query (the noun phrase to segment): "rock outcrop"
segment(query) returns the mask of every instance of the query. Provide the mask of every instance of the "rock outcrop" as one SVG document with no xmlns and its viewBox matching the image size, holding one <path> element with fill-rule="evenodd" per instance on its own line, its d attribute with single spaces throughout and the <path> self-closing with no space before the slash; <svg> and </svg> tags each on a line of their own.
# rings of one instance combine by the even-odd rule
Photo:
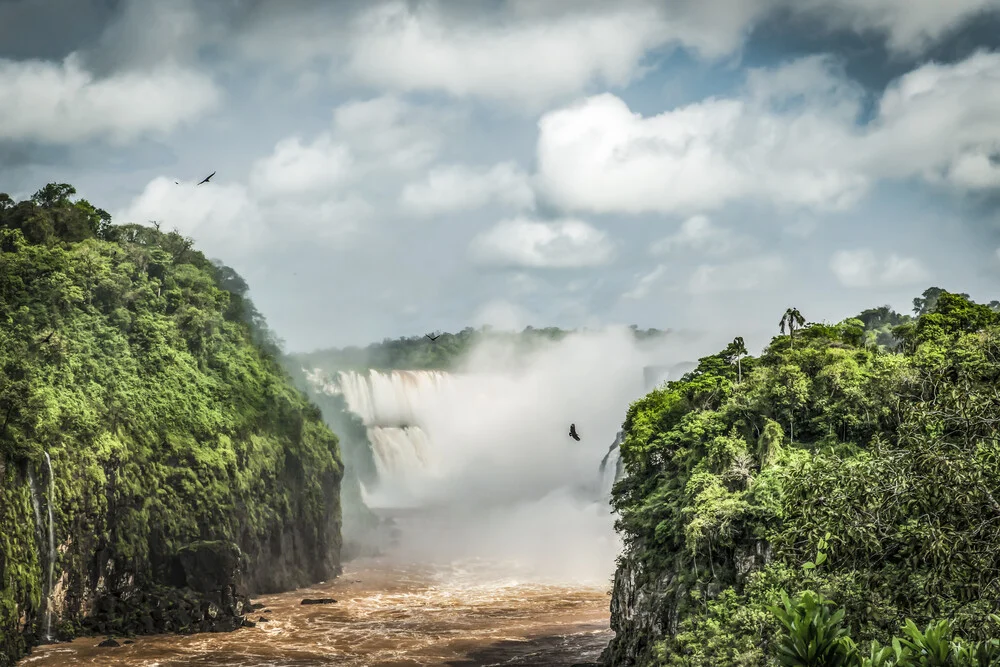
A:
<svg viewBox="0 0 1000 667">
<path fill-rule="evenodd" d="M 281 350 L 247 295 L 247 285 L 232 269 L 203 257 L 183 236 L 137 225 L 111 226 L 107 215 L 82 201 L 70 201 L 71 187 L 51 184 L 40 197 L 0 208 L 0 666 L 6 667 L 40 641 L 68 639 L 82 633 L 125 635 L 169 631 L 228 631 L 243 626 L 249 595 L 281 591 L 332 578 L 340 572 L 341 532 L 340 483 L 344 473 L 337 440 L 316 408 L 281 369 Z"/>
</svg>

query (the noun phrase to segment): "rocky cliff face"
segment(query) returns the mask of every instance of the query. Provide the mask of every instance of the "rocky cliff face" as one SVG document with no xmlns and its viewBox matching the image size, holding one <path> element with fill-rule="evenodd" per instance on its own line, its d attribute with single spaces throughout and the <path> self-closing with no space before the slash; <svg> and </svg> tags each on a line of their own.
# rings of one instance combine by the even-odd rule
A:
<svg viewBox="0 0 1000 667">
<path fill-rule="evenodd" d="M 116 503 L 108 503 L 103 511 L 94 511 L 116 493 L 106 488 L 90 488 L 54 504 L 55 555 L 51 587 L 46 581 L 49 564 L 46 483 L 37 484 L 42 525 L 34 530 L 33 492 L 27 472 L 31 463 L 0 466 L 0 512 L 4 550 L 0 552 L 0 573 L 4 578 L 5 604 L 14 606 L 0 634 L 0 665 L 8 665 L 37 642 L 72 638 L 78 634 L 144 634 L 166 632 L 225 631 L 240 628 L 251 595 L 286 590 L 336 576 L 340 571 L 339 467 L 329 466 L 319 474 L 308 474 L 290 455 L 282 465 L 282 494 L 235 500 L 226 509 L 199 507 L 196 498 L 186 499 L 170 512 L 160 506 L 142 525 Z M 198 531 L 189 542 L 171 530 L 170 523 L 183 513 L 198 517 Z M 59 457 L 55 458 L 56 490 L 84 483 L 77 470 L 67 469 L 60 476 Z M 110 469 L 107 477 L 121 476 L 122 469 Z M 152 505 L 135 497 L 128 504 Z M 316 494 L 296 491 L 316 486 Z M 225 515 L 218 524 L 211 523 L 219 512 Z M 165 491 L 153 488 L 152 496 Z M 199 534 L 213 539 L 197 540 Z"/>
<path fill-rule="evenodd" d="M 665 638 L 678 634 L 681 616 L 690 608 L 689 589 L 677 572 L 670 570 L 649 574 L 634 555 L 626 554 L 616 571 L 611 598 L 611 628 L 617 634 L 602 655 L 601 660 L 606 667 L 627 667 L 649 664 L 656 652 L 656 644 Z M 715 599 L 727 585 L 741 588 L 753 572 L 759 571 L 771 561 L 771 550 L 765 542 L 756 541 L 735 548 L 730 562 L 719 563 L 719 570 L 733 576 L 720 577 L 704 586 L 699 586 L 700 598 L 707 600 Z M 635 550 L 642 550 L 638 544 Z"/>
<path fill-rule="evenodd" d="M 40 640 L 69 638 L 83 632 L 133 633 L 232 629 L 240 625 L 249 594 L 280 591 L 336 576 L 340 567 L 341 531 L 340 484 L 343 473 L 337 438 L 323 423 L 321 415 L 279 367 L 278 352 L 245 294 L 246 285 L 229 269 L 210 263 L 179 236 L 136 226 L 104 229 L 102 239 L 28 242 L 20 230 L 6 229 L 0 214 L 0 665 L 9 664 Z M 72 214 L 74 204 L 58 203 L 51 211 L 30 202 L 10 208 L 24 220 Z"/>
<path fill-rule="evenodd" d="M 610 666 L 629 666 L 637 664 L 641 656 L 647 655 L 654 643 L 676 628 L 676 592 L 670 592 L 672 577 L 668 575 L 649 585 L 640 585 L 641 565 L 627 556 L 620 563 L 615 575 L 611 600 L 611 627 L 617 634 L 602 655 L 602 664 Z"/>
</svg>

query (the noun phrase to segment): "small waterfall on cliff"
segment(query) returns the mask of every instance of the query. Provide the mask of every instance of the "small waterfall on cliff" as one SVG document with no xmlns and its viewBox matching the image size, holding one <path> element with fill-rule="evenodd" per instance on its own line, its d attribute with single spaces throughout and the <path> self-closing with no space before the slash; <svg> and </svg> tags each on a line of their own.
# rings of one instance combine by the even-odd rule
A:
<svg viewBox="0 0 1000 667">
<path fill-rule="evenodd" d="M 39 544 L 44 546 L 45 540 L 43 529 L 43 525 L 40 507 L 40 502 L 38 490 L 35 478 L 30 465 L 27 472 L 31 495 L 31 499 L 35 516 L 36 534 Z"/>
<path fill-rule="evenodd" d="M 613 486 L 623 475 L 623 464 L 620 452 L 620 446 L 623 440 L 623 431 L 618 431 L 615 439 L 611 446 L 601 461 L 599 469 L 600 488 L 601 500 L 609 498 Z"/>
<path fill-rule="evenodd" d="M 40 495 L 34 474 L 30 466 L 28 468 L 28 479 L 31 492 L 31 498 L 35 516 L 36 533 L 40 547 L 40 553 L 46 554 L 47 580 L 45 591 L 45 608 L 44 613 L 45 635 L 46 641 L 52 641 L 51 626 L 52 619 L 51 600 L 56 550 L 55 545 L 53 508 L 54 496 L 54 479 L 49 455 L 46 451 L 45 458 L 49 479 L 47 508 L 48 512 L 47 539 L 43 531 L 43 524 Z"/>
<path fill-rule="evenodd" d="M 53 507 L 55 499 L 54 492 L 54 475 L 49 454 L 45 452 L 45 458 L 49 480 L 48 491 L 48 563 L 45 616 L 45 634 L 47 642 L 52 640 L 51 628 L 52 618 L 54 564 L 56 556 Z"/>
</svg>

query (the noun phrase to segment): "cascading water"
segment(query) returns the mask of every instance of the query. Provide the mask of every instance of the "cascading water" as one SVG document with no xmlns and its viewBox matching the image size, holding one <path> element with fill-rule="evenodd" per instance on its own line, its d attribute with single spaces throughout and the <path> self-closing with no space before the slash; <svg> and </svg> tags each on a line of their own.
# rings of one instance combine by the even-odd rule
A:
<svg viewBox="0 0 1000 667">
<path fill-rule="evenodd" d="M 621 458 L 620 449 L 624 435 L 623 431 L 619 431 L 616 436 L 615 440 L 601 461 L 599 469 L 600 490 L 601 500 L 606 499 L 610 496 L 613 485 L 623 476 L 623 463 Z"/>
<path fill-rule="evenodd" d="M 377 487 L 369 491 L 362 482 L 362 495 L 368 504 L 408 505 L 406 498 L 419 491 L 414 486 L 416 478 L 433 478 L 439 475 L 443 459 L 442 452 L 435 448 L 425 429 L 428 415 L 435 405 L 446 404 L 455 392 L 454 375 L 438 371 L 399 371 L 383 372 L 372 370 L 365 374 L 352 371 L 337 373 L 335 383 L 322 383 L 315 372 L 310 375 L 310 380 L 328 394 L 342 394 L 349 410 L 361 419 L 366 429 L 377 472 Z"/>
<path fill-rule="evenodd" d="M 47 642 L 52 640 L 51 628 L 52 618 L 52 603 L 54 566 L 56 555 L 53 506 L 55 501 L 54 490 L 54 476 L 49 453 L 45 452 L 44 456 L 46 463 L 49 480 L 48 493 L 48 565 L 45 616 L 45 634 Z"/>
<path fill-rule="evenodd" d="M 32 469 L 28 467 L 28 477 L 32 503 L 35 515 L 36 531 L 39 543 L 42 547 L 46 547 L 47 583 L 45 591 L 45 607 L 44 614 L 45 636 L 46 641 L 52 641 L 51 627 L 52 617 L 51 601 L 56 550 L 55 545 L 53 508 L 54 498 L 54 479 L 49 455 L 46 451 L 44 455 L 49 479 L 47 508 L 48 512 L 47 541 L 43 532 L 40 496 Z"/>
<path fill-rule="evenodd" d="M 35 516 L 36 534 L 38 539 L 39 545 L 44 545 L 45 540 L 43 532 L 43 525 L 40 507 L 40 501 L 36 481 L 32 470 L 29 466 L 28 471 L 28 478 L 31 495 L 31 499 Z"/>
</svg>

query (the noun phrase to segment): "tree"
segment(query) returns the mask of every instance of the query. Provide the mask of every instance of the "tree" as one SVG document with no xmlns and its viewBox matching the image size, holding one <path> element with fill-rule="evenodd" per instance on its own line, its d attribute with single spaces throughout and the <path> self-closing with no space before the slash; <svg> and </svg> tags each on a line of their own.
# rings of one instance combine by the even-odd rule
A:
<svg viewBox="0 0 1000 667">
<path fill-rule="evenodd" d="M 70 196 L 76 194 L 76 189 L 71 185 L 63 183 L 62 184 L 50 183 L 33 194 L 31 199 L 38 205 L 47 208 L 51 208 L 68 203 Z"/>
<path fill-rule="evenodd" d="M 742 381 L 741 366 L 741 361 L 742 357 L 748 354 L 743 337 L 736 337 L 731 344 L 732 351 L 735 355 L 738 371 L 738 383 Z"/>
<path fill-rule="evenodd" d="M 918 316 L 922 316 L 934 310 L 938 300 L 942 294 L 946 294 L 946 290 L 938 287 L 930 287 L 922 293 L 922 296 L 913 299 L 913 312 Z M 971 297 L 965 293 L 957 294 L 967 300 L 971 300 Z"/>
<path fill-rule="evenodd" d="M 797 308 L 789 307 L 785 312 L 779 323 L 780 333 L 784 334 L 787 327 L 792 347 L 794 347 L 794 330 L 798 327 L 805 325 L 805 319 Z"/>
</svg>

